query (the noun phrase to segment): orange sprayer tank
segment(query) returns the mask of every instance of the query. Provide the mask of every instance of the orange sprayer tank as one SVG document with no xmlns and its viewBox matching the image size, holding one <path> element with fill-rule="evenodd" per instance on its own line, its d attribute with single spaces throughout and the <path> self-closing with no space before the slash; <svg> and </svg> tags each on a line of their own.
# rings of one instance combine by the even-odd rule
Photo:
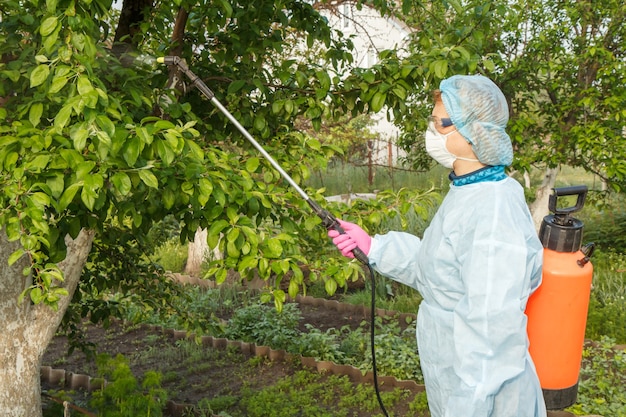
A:
<svg viewBox="0 0 626 417">
<path fill-rule="evenodd" d="M 554 215 L 545 216 L 540 229 L 539 236 L 544 248 L 544 258 L 541 286 L 529 299 L 526 311 L 528 318 L 528 334 L 530 342 L 530 353 L 537 370 L 547 408 L 551 410 L 563 409 L 571 405 L 576 401 L 585 330 L 590 294 L 593 268 L 589 260 L 594 248 L 593 243 L 581 249 L 583 223 L 569 215 L 582 209 L 587 192 L 586 185 L 556 189 L 550 197 L 549 208 Z M 577 202 L 575 206 L 567 208 L 557 208 L 557 196 L 577 195 Z"/>
</svg>

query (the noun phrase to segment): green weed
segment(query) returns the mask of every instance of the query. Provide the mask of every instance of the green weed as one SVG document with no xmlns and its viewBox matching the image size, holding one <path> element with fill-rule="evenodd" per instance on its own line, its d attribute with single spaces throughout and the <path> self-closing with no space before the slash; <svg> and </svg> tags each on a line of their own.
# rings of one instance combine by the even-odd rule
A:
<svg viewBox="0 0 626 417">
<path fill-rule="evenodd" d="M 626 417 L 626 350 L 618 351 L 614 349 L 615 340 L 608 338 L 603 338 L 600 342 L 585 348 L 583 354 L 583 365 L 580 372 L 581 376 L 579 387 L 577 403 L 567 410 L 577 415 L 596 415 L 620 417 Z"/>
<path fill-rule="evenodd" d="M 121 355 L 112 358 L 108 355 L 99 355 L 97 361 L 100 375 L 108 380 L 108 384 L 102 389 L 94 392 L 89 405 L 96 409 L 101 417 L 133 417 L 139 415 L 147 415 L 157 417 L 162 416 L 167 398 L 167 392 L 161 388 L 161 373 L 149 371 L 144 374 L 141 386 L 131 371 L 128 360 Z"/>
</svg>

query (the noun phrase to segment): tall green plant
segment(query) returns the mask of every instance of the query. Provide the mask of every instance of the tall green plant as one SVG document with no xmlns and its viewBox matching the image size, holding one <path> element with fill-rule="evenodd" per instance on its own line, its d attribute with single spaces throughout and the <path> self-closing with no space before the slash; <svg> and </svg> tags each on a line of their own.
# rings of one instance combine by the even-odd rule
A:
<svg viewBox="0 0 626 417">
<path fill-rule="evenodd" d="M 130 368 L 127 359 L 120 355 L 113 358 L 107 355 L 100 355 L 97 361 L 100 376 L 107 379 L 108 383 L 101 389 L 94 392 L 90 405 L 95 408 L 101 417 L 123 417 L 150 416 L 158 417 L 162 416 L 167 398 L 167 393 L 161 386 L 161 375 L 153 371 L 146 372 L 140 385 Z"/>
</svg>

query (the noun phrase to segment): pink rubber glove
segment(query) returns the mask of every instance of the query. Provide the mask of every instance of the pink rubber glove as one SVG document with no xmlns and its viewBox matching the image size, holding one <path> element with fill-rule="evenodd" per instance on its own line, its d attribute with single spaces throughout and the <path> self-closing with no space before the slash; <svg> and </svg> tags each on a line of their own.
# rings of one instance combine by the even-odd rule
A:
<svg viewBox="0 0 626 417">
<path fill-rule="evenodd" d="M 354 258 L 352 251 L 358 246 L 362 250 L 365 255 L 368 255 L 371 247 L 371 237 L 361 228 L 357 225 L 353 223 L 337 220 L 345 233 L 341 234 L 335 230 L 329 230 L 327 234 L 333 241 L 335 245 L 345 257 Z"/>
</svg>

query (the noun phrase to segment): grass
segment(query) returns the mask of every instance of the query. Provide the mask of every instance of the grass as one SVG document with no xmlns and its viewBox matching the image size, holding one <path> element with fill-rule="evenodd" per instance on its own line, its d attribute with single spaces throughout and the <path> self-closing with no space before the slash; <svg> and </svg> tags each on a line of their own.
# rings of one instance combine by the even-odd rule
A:
<svg viewBox="0 0 626 417">
<path fill-rule="evenodd" d="M 160 265 L 164 270 L 174 272 L 183 272 L 187 259 L 187 244 L 183 245 L 180 242 L 178 238 L 168 240 L 158 247 L 155 251 L 154 261 Z"/>
<path fill-rule="evenodd" d="M 357 166 L 337 163 L 329 164 L 329 168 L 324 172 L 318 171 L 314 172 L 305 185 L 318 189 L 325 188 L 325 195 L 327 196 L 350 193 L 368 193 L 388 189 L 397 190 L 401 188 L 422 189 L 428 189 L 432 187 L 447 189 L 449 184 L 447 177 L 450 171 L 438 165 L 428 172 L 417 172 L 379 167 L 373 168 L 373 183 L 368 183 L 368 166 Z"/>
</svg>

